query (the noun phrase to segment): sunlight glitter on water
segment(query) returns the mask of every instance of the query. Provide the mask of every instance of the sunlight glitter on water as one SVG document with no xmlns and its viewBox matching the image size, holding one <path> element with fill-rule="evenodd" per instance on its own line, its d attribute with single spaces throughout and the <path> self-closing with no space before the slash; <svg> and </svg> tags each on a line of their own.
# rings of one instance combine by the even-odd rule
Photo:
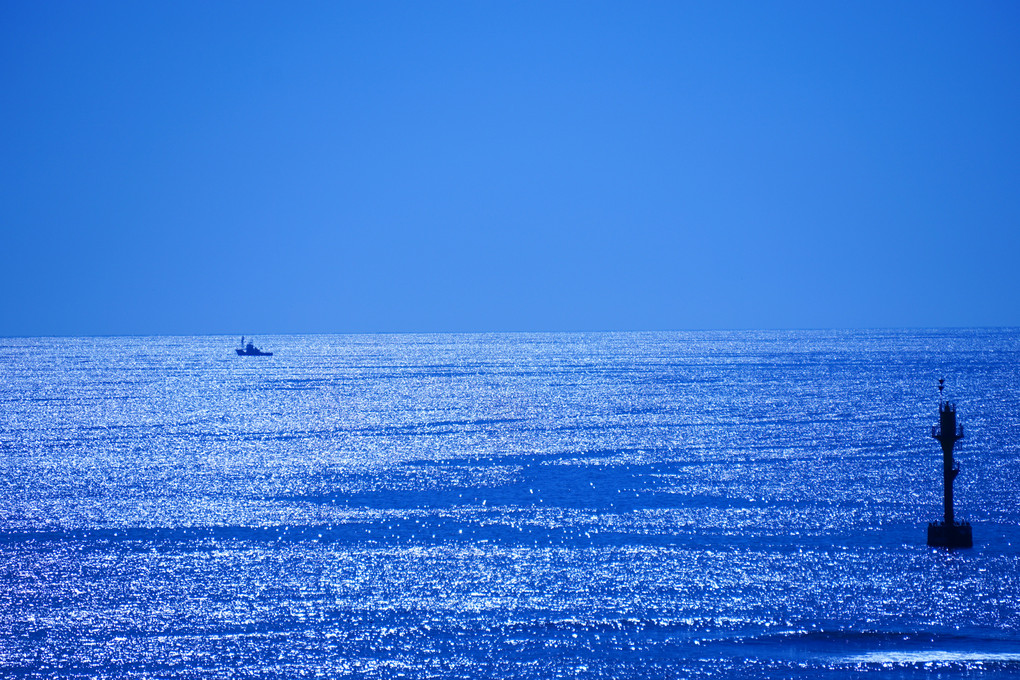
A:
<svg viewBox="0 0 1020 680">
<path fill-rule="evenodd" d="M 0 670 L 11 676 L 45 675 L 214 677 L 360 674 L 369 677 L 675 677 L 832 677 L 880 671 L 891 662 L 904 677 L 920 677 L 927 663 L 960 675 L 982 663 L 1017 671 L 1020 567 L 1017 507 L 1004 501 L 1020 478 L 1020 455 L 1010 436 L 1020 426 L 1018 334 L 861 333 L 514 335 L 506 336 L 279 337 L 272 361 L 251 362 L 231 356 L 231 338 L 9 340 L 0 354 L 8 380 L 3 384 L 0 561 Z M 959 403 L 984 430 L 963 441 L 959 512 L 975 519 L 982 546 L 952 555 L 924 547 L 924 526 L 938 512 L 937 451 L 928 437 L 932 416 L 932 345 L 995 347 L 939 362 L 958 377 L 958 394 L 997 394 Z M 957 657 L 924 657 L 933 648 Z"/>
</svg>

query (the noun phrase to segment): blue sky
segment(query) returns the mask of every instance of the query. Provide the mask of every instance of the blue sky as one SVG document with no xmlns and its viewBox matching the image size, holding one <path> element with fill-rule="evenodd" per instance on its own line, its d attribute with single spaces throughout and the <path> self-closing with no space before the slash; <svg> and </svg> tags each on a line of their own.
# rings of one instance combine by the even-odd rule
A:
<svg viewBox="0 0 1020 680">
<path fill-rule="evenodd" d="M 30 3 L 0 1 L 0 284 L 0 335 L 629 330 L 1020 325 L 1020 5 L 1012 2 L 578 2 Z"/>
</svg>

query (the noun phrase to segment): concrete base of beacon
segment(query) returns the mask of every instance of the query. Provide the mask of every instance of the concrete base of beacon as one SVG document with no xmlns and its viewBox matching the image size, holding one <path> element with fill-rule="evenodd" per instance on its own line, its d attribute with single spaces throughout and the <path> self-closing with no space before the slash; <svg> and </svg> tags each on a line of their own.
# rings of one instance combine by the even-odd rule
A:
<svg viewBox="0 0 1020 680">
<path fill-rule="evenodd" d="M 971 525 L 967 522 L 957 522 L 949 525 L 943 522 L 928 524 L 927 545 L 934 547 L 957 548 L 973 548 Z"/>
</svg>

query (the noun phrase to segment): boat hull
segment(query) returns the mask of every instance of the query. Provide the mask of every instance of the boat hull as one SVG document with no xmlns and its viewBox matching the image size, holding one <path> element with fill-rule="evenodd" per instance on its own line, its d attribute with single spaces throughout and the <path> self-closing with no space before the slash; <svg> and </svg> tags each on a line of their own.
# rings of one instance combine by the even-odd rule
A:
<svg viewBox="0 0 1020 680">
<path fill-rule="evenodd" d="M 273 356 L 273 352 L 264 352 L 259 350 L 249 351 L 242 349 L 236 349 L 237 356 Z"/>
</svg>

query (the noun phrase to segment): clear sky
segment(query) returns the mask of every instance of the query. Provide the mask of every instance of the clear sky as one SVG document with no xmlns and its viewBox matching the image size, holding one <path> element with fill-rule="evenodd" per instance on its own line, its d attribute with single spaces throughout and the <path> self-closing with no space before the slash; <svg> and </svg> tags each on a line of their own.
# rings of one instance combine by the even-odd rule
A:
<svg viewBox="0 0 1020 680">
<path fill-rule="evenodd" d="M 466 0 L 462 2 L 27 2 L 0 0 L 0 335 L 622 330 L 939 326 L 1020 326 L 1020 2 L 681 2 L 505 2 Z"/>
</svg>

